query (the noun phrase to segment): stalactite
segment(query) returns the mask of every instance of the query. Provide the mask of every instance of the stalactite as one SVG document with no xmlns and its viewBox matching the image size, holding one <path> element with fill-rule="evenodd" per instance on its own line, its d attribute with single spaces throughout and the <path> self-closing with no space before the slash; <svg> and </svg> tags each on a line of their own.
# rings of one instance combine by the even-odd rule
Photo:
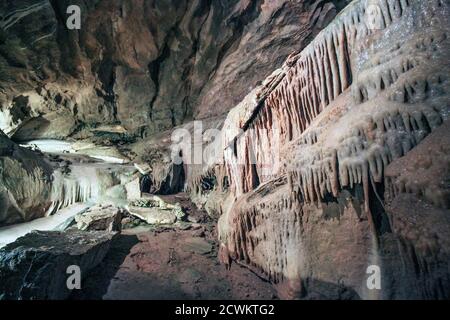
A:
<svg viewBox="0 0 450 320">
<path fill-rule="evenodd" d="M 223 132 L 225 168 L 230 179 L 231 189 L 237 200 L 232 209 L 222 221 L 229 233 L 223 231 L 220 238 L 227 246 L 231 256 L 261 271 L 273 282 L 302 277 L 288 268 L 288 242 L 293 241 L 300 249 L 302 241 L 298 215 L 302 216 L 305 208 L 314 205 L 320 208 L 327 197 L 337 197 L 345 189 L 353 190 L 362 185 L 362 202 L 371 233 L 376 236 L 377 232 L 370 206 L 371 191 L 375 183 L 383 183 L 387 166 L 420 144 L 424 138 L 442 125 L 449 117 L 450 68 L 446 54 L 450 49 L 448 24 L 443 23 L 450 10 L 449 5 L 436 6 L 436 2 L 426 2 L 399 0 L 360 1 L 354 1 L 301 53 L 291 58 L 290 67 L 279 72 L 282 78 L 270 91 L 263 85 L 263 99 L 250 100 L 252 94 L 232 111 L 225 122 Z M 380 10 L 376 28 L 369 25 L 365 15 L 368 5 L 377 5 Z M 400 180 L 387 192 L 394 195 L 411 187 Z M 281 176 L 285 185 L 280 193 L 274 185 Z M 262 242 L 276 251 L 268 253 L 257 244 Z M 261 167 L 270 167 L 271 174 L 265 175 Z M 278 230 L 272 230 L 269 223 L 275 223 Z M 257 223 L 248 223 L 255 215 Z M 281 202 L 274 202 L 275 193 Z M 277 225 L 282 216 L 283 226 Z M 264 201 L 264 192 L 270 200 Z M 253 155 L 255 162 L 248 161 Z"/>
<path fill-rule="evenodd" d="M 260 138 L 260 133 L 264 130 L 268 131 L 279 130 L 281 144 L 300 138 L 305 131 L 324 109 L 351 85 L 355 77 L 351 62 L 357 59 L 350 57 L 362 35 L 356 36 L 354 31 L 361 29 L 367 30 L 367 20 L 360 17 L 355 18 L 355 14 L 359 16 L 365 9 L 366 1 L 357 1 L 327 28 L 300 54 L 293 59 L 292 65 L 278 85 L 268 94 L 256 116 L 246 131 L 255 131 Z M 237 172 L 228 172 L 231 177 L 237 176 L 238 181 L 233 182 L 241 187 L 238 193 L 244 193 L 253 189 L 250 184 L 241 182 L 244 176 L 248 180 L 256 179 L 264 182 L 263 176 L 250 177 L 249 168 L 245 164 L 239 171 L 244 173 L 236 175 Z M 368 97 L 364 93 L 361 97 L 360 93 L 369 90 L 359 85 L 354 95 L 360 102 Z M 383 4 L 383 19 L 391 21 L 386 17 L 399 5 L 389 6 Z M 228 122 L 238 122 L 237 128 L 242 122 L 242 116 L 242 112 L 238 112 L 238 117 L 233 113 L 228 117 Z M 251 152 L 258 154 L 254 150 L 250 150 L 245 142 L 239 144 L 237 154 Z M 224 136 L 226 143 L 236 138 L 231 131 Z M 384 86 L 390 85 L 388 80 L 377 80 L 385 82 Z M 273 119 L 274 115 L 276 121 L 264 121 L 268 118 Z M 225 155 L 226 162 L 234 162 Z M 405 65 L 404 61 L 400 58 L 399 65 Z M 395 18 L 400 20 L 401 16 L 397 13 Z M 238 156 L 238 163 L 242 164 L 246 161 L 241 161 Z M 262 156 L 259 160 L 263 161 L 268 159 Z M 266 134 L 269 144 L 272 139 Z M 362 83 L 372 83 L 363 79 Z M 237 137 L 241 141 L 246 137 Z M 249 106 L 243 104 L 244 109 Z M 406 61 L 407 66 L 412 65 Z M 259 97 L 264 95 L 259 93 Z"/>
</svg>

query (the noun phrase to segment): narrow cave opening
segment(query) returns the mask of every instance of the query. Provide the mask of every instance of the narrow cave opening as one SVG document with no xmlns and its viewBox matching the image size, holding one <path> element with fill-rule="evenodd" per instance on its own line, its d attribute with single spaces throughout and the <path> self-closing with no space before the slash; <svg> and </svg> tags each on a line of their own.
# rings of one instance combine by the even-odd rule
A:
<svg viewBox="0 0 450 320">
<path fill-rule="evenodd" d="M 140 191 L 143 193 L 152 193 L 152 189 L 153 183 L 150 175 L 148 173 L 140 178 Z"/>
<path fill-rule="evenodd" d="M 371 214 L 372 214 L 373 220 L 378 237 L 384 234 L 392 232 L 389 219 L 386 212 L 385 207 L 385 201 L 384 197 L 385 193 L 385 187 L 384 183 L 378 183 L 374 182 L 370 187 L 369 196 L 369 206 Z"/>
</svg>

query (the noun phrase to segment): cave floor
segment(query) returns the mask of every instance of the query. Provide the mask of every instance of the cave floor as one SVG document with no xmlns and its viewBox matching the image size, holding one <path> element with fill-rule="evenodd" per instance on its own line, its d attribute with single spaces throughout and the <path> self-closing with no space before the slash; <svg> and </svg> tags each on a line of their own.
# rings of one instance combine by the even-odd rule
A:
<svg viewBox="0 0 450 320">
<path fill-rule="evenodd" d="M 187 299 L 229 300 L 248 299 L 252 300 L 263 299 L 277 299 L 276 294 L 271 284 L 264 281 L 244 267 L 233 265 L 229 271 L 218 262 L 217 255 L 218 246 L 215 240 L 215 227 L 210 223 L 195 226 L 187 230 L 169 228 L 147 229 L 141 227 L 124 231 L 113 243 L 108 255 L 102 263 L 83 281 L 82 290 L 77 292 L 71 298 L 75 300 L 116 300 L 172 300 Z"/>
</svg>

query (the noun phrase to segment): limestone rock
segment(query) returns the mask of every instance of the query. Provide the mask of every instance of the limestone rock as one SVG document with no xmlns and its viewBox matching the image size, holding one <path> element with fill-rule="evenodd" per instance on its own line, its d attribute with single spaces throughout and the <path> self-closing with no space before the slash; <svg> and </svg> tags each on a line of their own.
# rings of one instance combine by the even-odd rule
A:
<svg viewBox="0 0 450 320">
<path fill-rule="evenodd" d="M 174 203 L 176 204 L 169 203 L 163 200 L 161 197 L 153 195 L 145 195 L 142 199 L 133 202 L 133 205 L 143 207 L 155 207 L 159 208 L 163 210 L 171 210 L 175 214 L 177 218 L 181 220 L 185 217 L 185 213 L 179 203 Z"/>
<path fill-rule="evenodd" d="M 449 160 L 448 135 L 450 80 L 449 0 L 355 0 L 332 21 L 346 1 L 314 0 L 263 0 L 197 1 L 178 0 L 118 1 L 96 0 L 82 4 L 84 32 L 67 31 L 60 19 L 69 0 L 46 2 L 30 5 L 28 0 L 19 0 L 0 3 L 0 126 L 13 138 L 67 136 L 129 135 L 141 139 L 128 148 L 130 159 L 149 166 L 138 165 L 142 180 L 133 175 L 125 180 L 128 199 L 145 202 L 130 202 L 129 211 L 149 223 L 174 223 L 183 212 L 157 198 L 141 199 L 141 192 L 164 194 L 186 190 L 200 206 L 219 218 L 220 259 L 228 268 L 234 260 L 276 285 L 282 298 L 391 299 L 449 299 Z M 40 216 L 48 204 L 49 184 L 40 164 L 29 166 L 22 152 L 2 135 L 0 168 L 6 168 L 0 176 L 0 223 L 27 220 L 34 211 Z M 192 166 L 190 143 L 170 151 L 173 131 L 168 129 L 183 129 L 191 134 L 210 129 L 221 129 L 221 139 L 204 138 L 198 143 L 204 151 L 217 150 L 218 163 L 210 164 L 210 157 Z M 381 266 L 383 290 L 373 291 L 364 286 L 368 265 Z M 64 203 L 72 203 L 83 189 L 91 196 L 91 181 L 80 188 L 78 183 L 63 183 Z M 206 255 L 214 249 L 198 238 L 184 249 Z M 202 119 L 205 126 L 198 130 L 190 119 Z M 29 35 L 23 26 L 25 22 L 36 22 Z M 183 159 L 182 164 L 171 161 L 172 151 Z M 66 119 L 49 123 L 59 111 Z M 106 150 L 86 150 L 92 155 L 102 155 Z M 44 198 L 45 206 L 34 201 Z"/>
<path fill-rule="evenodd" d="M 448 55 L 450 48 L 448 16 L 450 12 L 449 2 L 436 1 L 355 0 L 301 52 L 290 57 L 285 64 L 229 113 L 222 131 L 223 169 L 228 177 L 232 203 L 231 208 L 224 210 L 219 222 L 219 237 L 225 247 L 222 260 L 232 259 L 253 269 L 277 285 L 282 296 L 292 298 L 313 297 L 315 289 L 328 291 L 328 296 L 357 297 L 366 299 L 419 298 L 433 299 L 449 297 L 447 244 L 448 238 L 446 213 L 448 209 L 448 155 L 447 140 L 450 90 Z M 367 264 L 381 266 L 386 281 L 379 292 L 370 291 L 363 285 Z M 417 271 L 416 279 L 421 279 L 419 286 L 410 274 L 400 279 L 395 276 L 401 265 Z M 426 144 L 426 137 L 440 131 L 441 143 Z M 400 207 L 410 201 L 416 205 L 410 213 Z M 388 188 L 393 201 L 383 195 L 384 188 Z M 373 8 L 379 8 L 375 17 L 368 17 Z M 196 182 L 201 182 L 207 171 L 203 170 Z M 397 161 L 397 165 L 387 172 L 388 165 Z M 218 181 L 223 173 L 215 170 Z"/>
<path fill-rule="evenodd" d="M 51 206 L 52 202 L 51 198 L 53 169 L 44 159 L 40 154 L 31 151 L 20 147 L 9 139 L 0 130 L 0 225 L 24 222 L 43 217 Z"/>
<path fill-rule="evenodd" d="M 68 298 L 71 293 L 66 284 L 68 276 L 67 270 L 69 266 L 79 266 L 82 277 L 86 277 L 92 269 L 101 262 L 110 248 L 110 244 L 116 233 L 104 232 L 87 232 L 71 230 L 66 232 L 33 232 L 19 239 L 13 243 L 0 250 L 0 297 L 7 300 L 60 300 Z"/>
<path fill-rule="evenodd" d="M 144 176 L 144 180 L 142 186 L 143 192 L 154 194 L 173 194 L 179 192 L 184 188 L 185 176 L 184 168 L 182 164 L 174 164 L 171 159 L 165 147 L 161 150 L 153 150 L 155 153 L 150 160 L 152 170 L 150 174 Z"/>
<path fill-rule="evenodd" d="M 387 282 L 395 280 L 399 285 L 395 293 L 409 299 L 449 299 L 450 276 L 448 272 L 450 265 L 450 218 L 449 201 L 450 185 L 445 181 L 450 181 L 450 121 L 448 120 L 427 137 L 420 145 L 405 156 L 394 161 L 386 168 L 386 187 L 385 191 L 386 207 L 386 212 L 389 217 L 395 237 L 385 251 L 393 251 L 398 256 L 404 257 L 401 262 L 391 258 L 386 253 L 383 263 L 387 269 L 393 270 L 404 269 L 400 275 L 394 272 L 387 274 Z"/>
<path fill-rule="evenodd" d="M 28 141 L 36 139 L 64 139 L 75 131 L 77 125 L 75 119 L 70 113 L 64 112 L 49 112 L 49 113 L 32 119 L 28 121 L 15 132 L 14 137 L 14 141 Z"/>
<path fill-rule="evenodd" d="M 153 225 L 168 224 L 172 224 L 177 221 L 177 217 L 175 213 L 171 210 L 165 210 L 155 207 L 148 207 L 150 208 L 129 206 L 127 209 L 131 215 L 135 216 L 149 224 Z"/>
<path fill-rule="evenodd" d="M 106 190 L 105 195 L 106 197 L 111 199 L 126 200 L 127 198 L 127 193 L 125 187 L 122 185 L 117 185 Z"/>
<path fill-rule="evenodd" d="M 132 181 L 126 184 L 125 187 L 127 194 L 127 199 L 129 200 L 133 200 L 140 199 L 142 194 L 141 191 L 140 179 L 138 178 L 137 178 Z"/>
<path fill-rule="evenodd" d="M 121 209 L 110 206 L 97 206 L 90 209 L 84 213 L 77 215 L 75 219 L 78 229 L 84 231 L 121 231 L 122 211 Z"/>
<path fill-rule="evenodd" d="M 144 197 L 144 198 L 130 202 L 127 208 L 130 214 L 139 218 L 149 224 L 173 224 L 178 220 L 182 220 L 185 216 L 184 211 L 178 203 L 174 205 L 166 202 L 158 196 L 148 195 Z"/>
<path fill-rule="evenodd" d="M 34 2 L 27 0 L 0 2 L 0 85 L 5 89 L 0 98 L 0 111 L 4 116 L 1 126 L 8 134 L 23 137 L 32 129 L 35 137 L 55 137 L 72 133 L 74 123 L 93 125 L 101 124 L 106 128 L 116 126 L 134 135 L 145 135 L 170 129 L 197 115 L 201 118 L 226 112 L 248 93 L 252 86 L 265 77 L 293 51 L 300 49 L 333 18 L 348 0 L 327 0 L 301 1 L 279 0 L 268 3 L 262 1 L 232 0 L 224 2 L 175 0 L 120 1 L 98 0 L 74 3 L 68 0 Z M 64 19 L 68 5 L 79 4 L 82 12 L 82 31 L 67 30 Z M 46 115 L 56 110 L 73 120 L 51 124 L 46 119 Z M 20 128 L 31 120 L 25 130 Z"/>
<path fill-rule="evenodd" d="M 143 175 L 147 175 L 152 172 L 152 169 L 148 164 L 144 163 L 135 163 L 134 165 L 137 170 Z"/>
<path fill-rule="evenodd" d="M 388 199 L 392 199 L 401 193 L 412 194 L 438 208 L 446 209 L 450 209 L 450 185 L 446 182 L 450 181 L 450 120 L 447 120 L 438 128 L 432 133 L 418 146 L 406 155 L 390 164 L 386 169 L 386 180 Z"/>
</svg>

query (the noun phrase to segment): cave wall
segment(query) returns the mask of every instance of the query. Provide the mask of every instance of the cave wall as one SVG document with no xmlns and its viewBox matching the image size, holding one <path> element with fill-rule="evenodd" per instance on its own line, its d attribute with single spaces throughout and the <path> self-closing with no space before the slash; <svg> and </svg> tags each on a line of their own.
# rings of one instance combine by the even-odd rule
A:
<svg viewBox="0 0 450 320">
<path fill-rule="evenodd" d="M 324 30 L 319 33 L 346 1 L 230 1 L 225 4 L 214 1 L 78 1 L 84 13 L 81 31 L 68 31 L 63 26 L 65 1 L 3 1 L 0 5 L 0 79 L 1 127 L 18 140 L 33 138 L 64 138 L 82 129 L 101 123 L 119 123 L 134 134 L 151 137 L 155 144 L 135 151 L 152 153 L 151 148 L 168 150 L 170 129 L 194 118 L 205 119 L 205 127 L 223 128 L 219 149 L 223 150 L 223 164 L 185 165 L 186 190 L 214 215 L 221 215 L 219 222 L 220 256 L 225 265 L 234 262 L 246 266 L 274 284 L 284 298 L 338 298 L 342 299 L 449 298 L 449 191 L 448 187 L 449 85 L 449 0 L 355 0 Z M 382 290 L 368 290 L 366 268 L 377 264 L 382 270 Z M 162 165 L 169 172 L 172 165 L 168 157 Z M 184 125 L 192 133 L 192 122 Z M 224 123 L 222 117 L 231 108 Z M 217 185 L 210 189 L 212 179 Z"/>
<path fill-rule="evenodd" d="M 432 175 L 434 158 L 448 159 L 448 149 L 429 142 L 426 162 L 420 164 L 429 178 L 421 185 L 418 172 L 410 168 L 408 188 L 400 177 L 394 188 L 386 173 L 388 165 L 393 165 L 425 143 L 424 138 L 436 139 L 443 135 L 448 137 L 449 93 L 449 28 L 448 17 L 450 6 L 449 1 L 359 0 L 353 2 L 299 54 L 289 57 L 281 69 L 276 71 L 229 113 L 223 129 L 224 168 L 230 181 L 230 190 L 236 202 L 220 217 L 219 226 L 223 262 L 229 264 L 231 260 L 251 268 L 277 285 L 283 298 L 344 298 L 384 299 L 449 298 L 448 212 L 448 184 L 445 176 Z M 368 290 L 366 268 L 372 265 L 380 266 L 382 273 L 382 290 Z M 439 168 L 448 173 L 449 162 L 442 160 Z M 386 193 L 393 188 L 398 192 Z"/>
<path fill-rule="evenodd" d="M 232 0 L 228 1 L 194 0 L 96 0 L 92 1 L 44 0 L 5 0 L 0 5 L 0 107 L 2 118 L 1 128 L 16 140 L 25 140 L 37 138 L 64 138 L 81 130 L 101 124 L 122 124 L 131 135 L 146 136 L 172 128 L 194 118 L 205 118 L 225 113 L 236 104 L 262 79 L 283 62 L 291 52 L 300 50 L 331 20 L 347 1 L 289 1 L 285 0 L 267 1 Z M 81 6 L 81 30 L 68 30 L 65 25 L 67 17 L 66 8 L 73 4 Z"/>
<path fill-rule="evenodd" d="M 49 164 L 40 156 L 29 150 L 23 149 L 13 142 L 0 130 L 0 226 L 27 221 L 42 217 L 46 214 L 52 203 L 52 178 L 53 170 Z"/>
</svg>

